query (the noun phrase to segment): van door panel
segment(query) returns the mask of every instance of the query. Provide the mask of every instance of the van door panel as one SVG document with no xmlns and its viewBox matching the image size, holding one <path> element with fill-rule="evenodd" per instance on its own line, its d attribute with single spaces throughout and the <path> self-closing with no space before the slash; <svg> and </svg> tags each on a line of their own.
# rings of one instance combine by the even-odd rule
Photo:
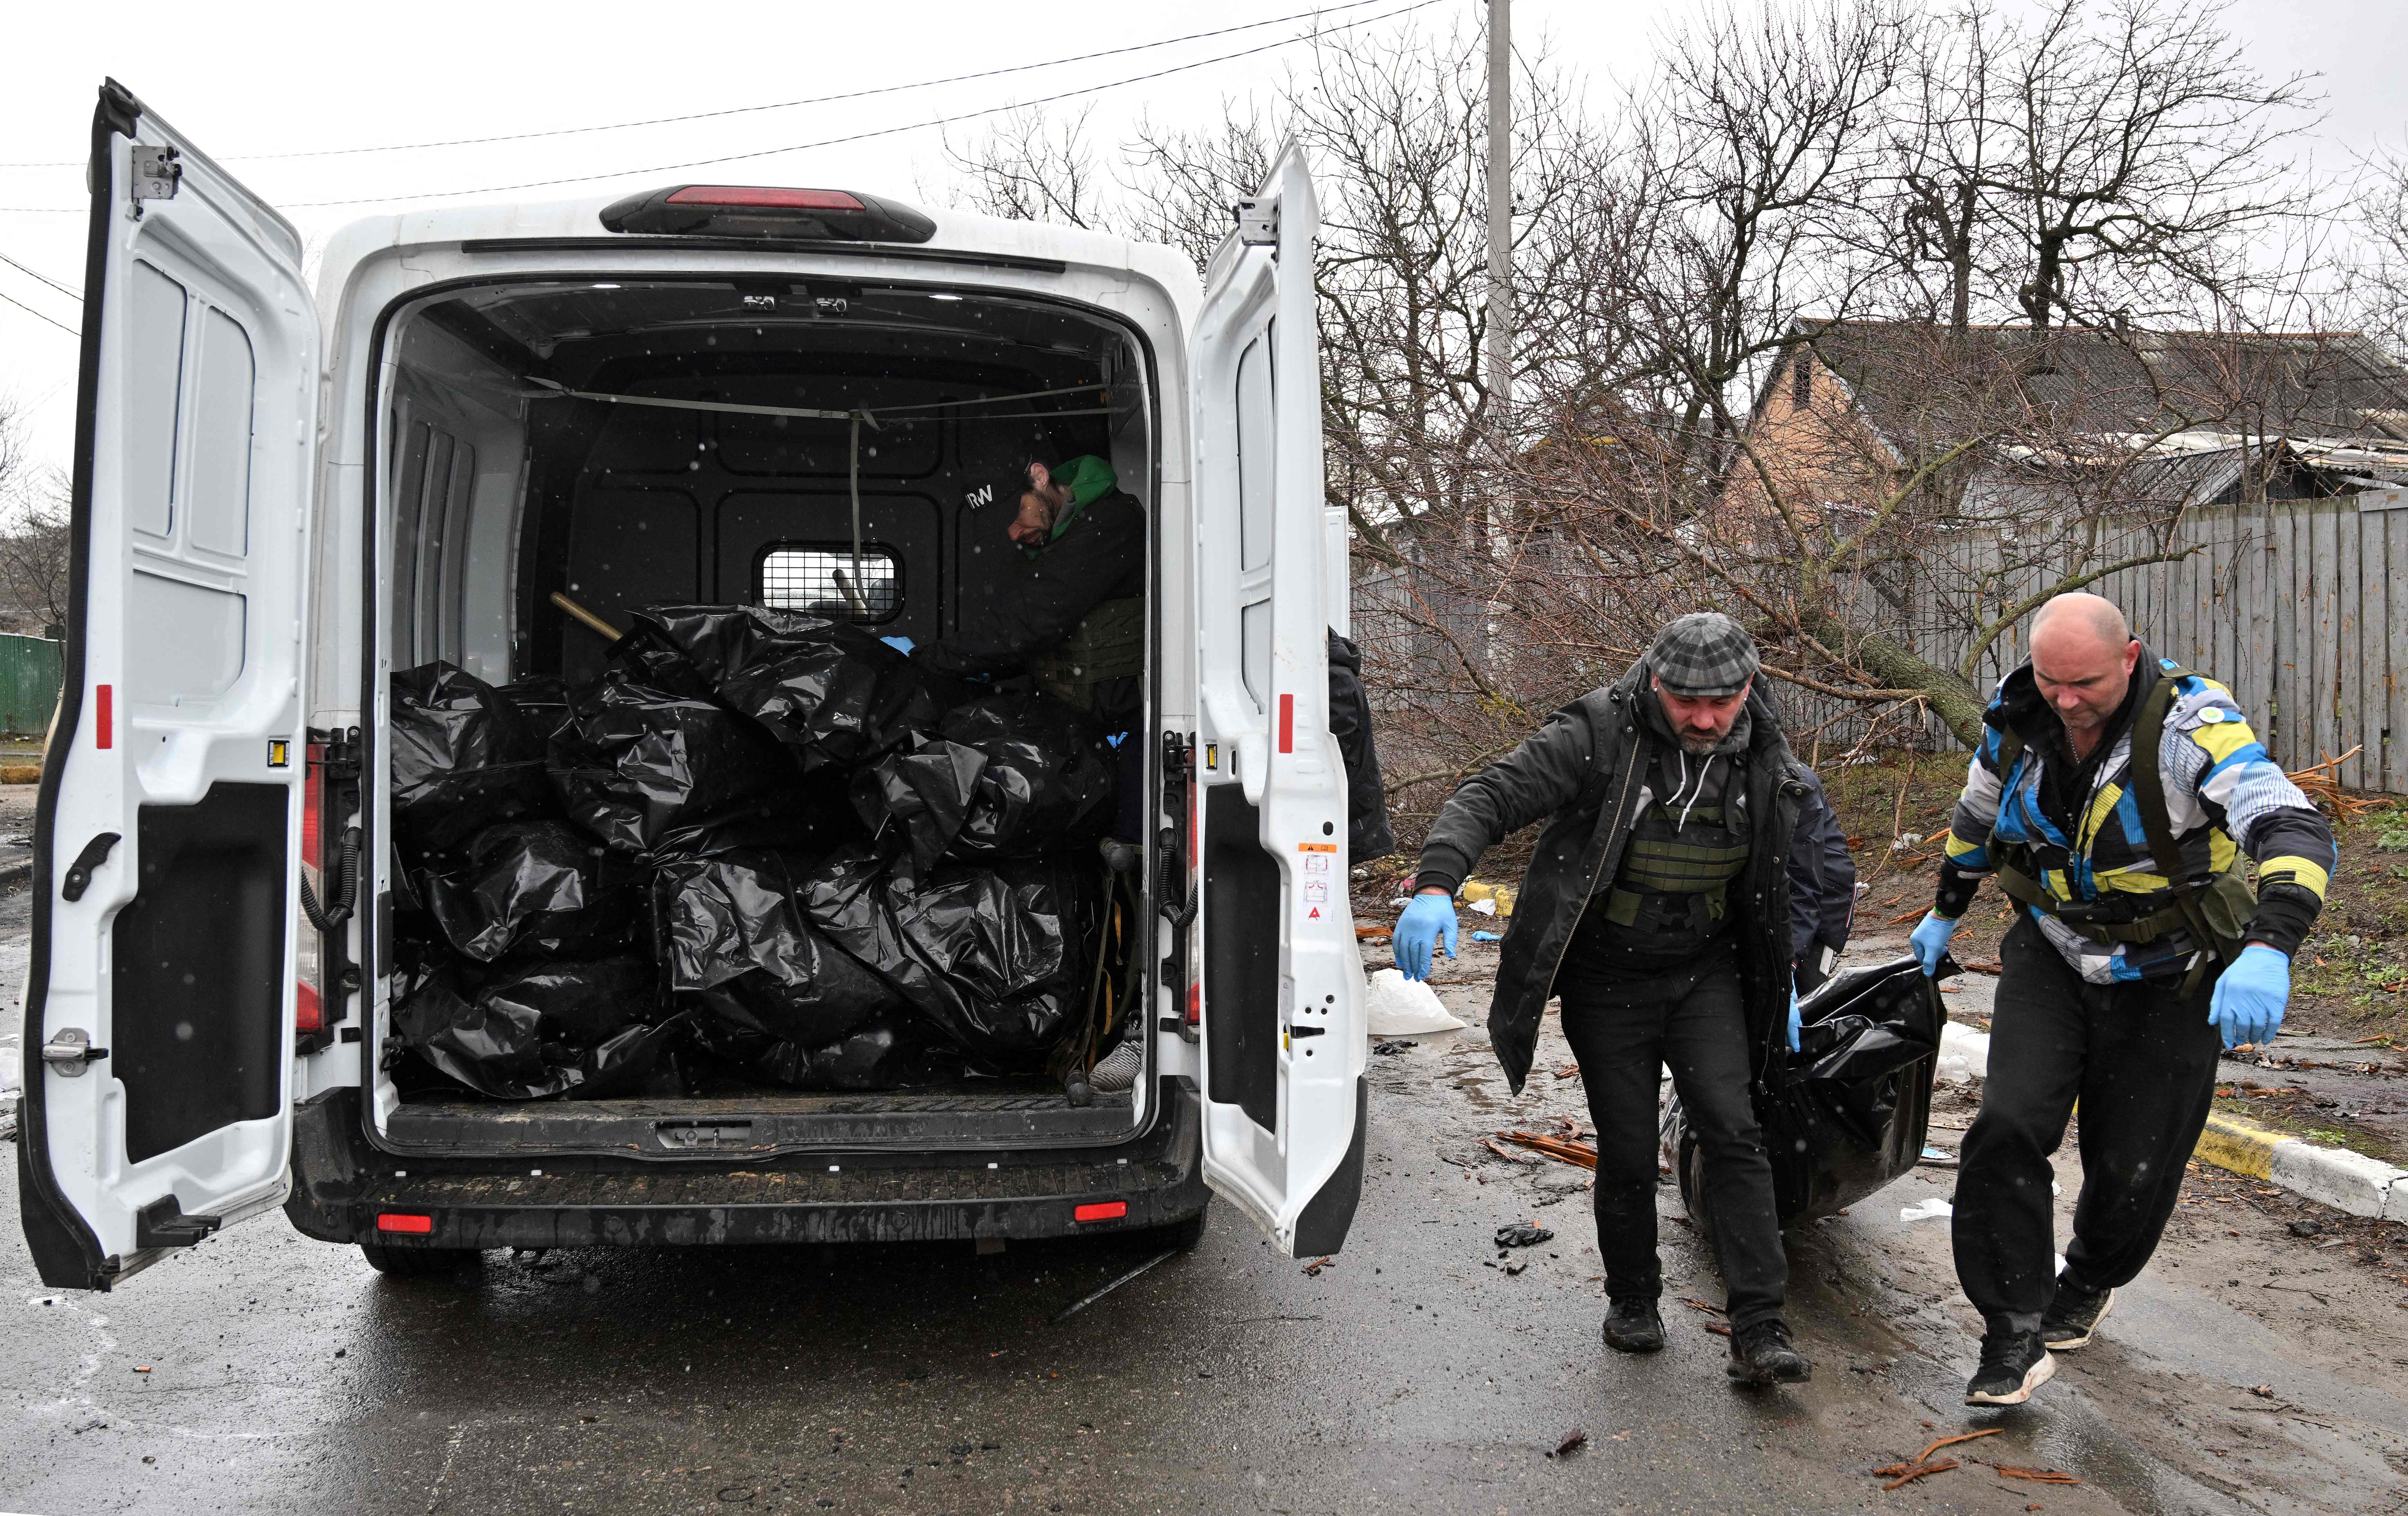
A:
<svg viewBox="0 0 2408 1516">
<path fill-rule="evenodd" d="M 1271 236 L 1234 236 L 1211 259 L 1188 373 L 1194 419 L 1197 701 L 1201 748 L 1201 974 L 1197 1002 L 1205 1050 L 1204 1168 L 1208 1180 L 1294 1254 L 1334 1252 L 1349 1226 L 1360 1191 L 1364 1100 L 1363 980 L 1348 900 L 1343 765 L 1327 728 L 1327 626 L 1343 616 L 1344 571 L 1325 565 L 1334 545 L 1326 525 L 1312 258 L 1317 211 L 1300 150 L 1287 148 L 1240 226 L 1273 225 Z"/>
<path fill-rule="evenodd" d="M 1213 1097 L 1237 1104 L 1256 1125 L 1268 1129 L 1277 1125 L 1281 901 L 1283 881 L 1277 864 L 1259 843 L 1260 813 L 1239 786 L 1223 784 L 1208 789 L 1204 809 L 1203 868 L 1204 910 L 1214 927 L 1207 933 L 1203 965 L 1205 996 L 1217 1008 L 1205 1028 Z"/>
<path fill-rule="evenodd" d="M 231 1123 L 273 1118 L 281 1108 L 284 923 L 289 916 L 284 818 L 289 792 L 280 785 L 219 782 L 194 806 L 141 806 L 136 835 L 140 887 L 111 927 L 111 958 L 115 993 L 109 1062 L 126 1094 L 126 1159 L 141 1164 Z M 199 981 L 213 986 L 208 1005 L 197 1008 L 188 986 Z"/>
<path fill-rule="evenodd" d="M 64 687 L 36 813 L 33 947 L 25 996 L 22 1215 L 41 1278 L 51 1286 L 104 1288 L 175 1247 L 281 1200 L 287 1180 L 297 926 L 289 884 L 297 856 L 307 733 L 299 696 L 319 380 L 318 331 L 293 228 L 112 81 L 94 114 L 85 314 L 73 493 L 74 570 Z"/>
</svg>

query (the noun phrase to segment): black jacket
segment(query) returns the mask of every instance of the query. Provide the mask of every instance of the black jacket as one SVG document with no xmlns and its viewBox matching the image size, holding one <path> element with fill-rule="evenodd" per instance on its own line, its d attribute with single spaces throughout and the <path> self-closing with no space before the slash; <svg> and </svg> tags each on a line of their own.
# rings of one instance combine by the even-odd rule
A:
<svg viewBox="0 0 2408 1516">
<path fill-rule="evenodd" d="M 1088 613 L 1107 600 L 1144 595 L 1146 585 L 1145 511 L 1136 497 L 1116 490 L 1093 501 L 1033 559 L 997 534 L 999 548 L 1010 555 L 1010 566 L 982 587 L 969 587 L 954 636 L 918 648 L 914 661 L 941 673 L 956 676 L 1019 673 L 1033 657 L 1061 643 Z"/>
<path fill-rule="evenodd" d="M 1421 876 L 1435 881 L 1461 881 L 1488 847 L 1523 825 L 1551 816 L 1538 841 L 1506 935 L 1488 1022 L 1493 1046 L 1516 1094 L 1527 1077 L 1546 1001 L 1572 933 L 1598 883 L 1614 876 L 1636 813 L 1637 797 L 1657 740 L 1638 715 L 1646 667 L 1642 661 L 1612 686 L 1594 691 L 1559 711 L 1527 740 L 1459 787 L 1443 807 L 1424 843 Z M 1744 779 L 1755 846 L 1737 890 L 1740 964 L 1755 1064 L 1759 1075 L 1775 1048 L 1784 1047 L 1799 890 L 1813 892 L 1815 906 L 1801 918 L 1817 925 L 1846 915 L 1826 897 L 1842 893 L 1852 905 L 1855 877 L 1842 841 L 1835 864 L 1830 847 L 1838 833 L 1818 783 L 1791 753 L 1770 706 L 1759 689 L 1749 699 L 1751 728 Z M 1812 869 L 1793 870 L 1794 855 L 1814 859 Z"/>
<path fill-rule="evenodd" d="M 1329 725 L 1346 769 L 1348 808 L 1348 859 L 1357 865 L 1390 855 L 1397 847 L 1387 814 L 1368 694 L 1361 679 L 1361 657 L 1356 644 L 1333 630 L 1328 633 L 1327 662 Z"/>
</svg>

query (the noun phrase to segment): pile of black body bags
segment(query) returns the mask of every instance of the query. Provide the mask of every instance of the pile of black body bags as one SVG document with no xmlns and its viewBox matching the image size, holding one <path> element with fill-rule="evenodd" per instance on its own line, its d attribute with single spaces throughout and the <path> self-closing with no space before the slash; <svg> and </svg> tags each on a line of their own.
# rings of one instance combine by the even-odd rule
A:
<svg viewBox="0 0 2408 1516">
<path fill-rule="evenodd" d="M 861 627 L 759 607 L 673 606 L 638 611 L 600 680 L 572 690 L 541 677 L 497 688 L 441 662 L 394 676 L 390 717 L 396 875 L 394 1038 L 425 1085 L 447 1080 L 500 1099 L 695 1093 L 716 1074 L 801 1089 L 885 1089 L 965 1076 L 1043 1072 L 1073 1051 L 1083 1067 L 1120 1030 L 1097 1020 L 1110 946 L 1114 891 L 1131 889 L 1096 847 L 1113 818 L 1111 751 L 1087 716 L 1051 697 L 933 676 Z"/>
</svg>

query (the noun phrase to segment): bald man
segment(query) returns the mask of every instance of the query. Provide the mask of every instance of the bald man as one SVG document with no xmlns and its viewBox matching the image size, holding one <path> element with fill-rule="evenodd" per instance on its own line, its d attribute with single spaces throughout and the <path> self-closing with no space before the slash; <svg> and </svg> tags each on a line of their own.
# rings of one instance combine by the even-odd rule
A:
<svg viewBox="0 0 2408 1516">
<path fill-rule="evenodd" d="M 2081 593 L 2052 598 L 2034 618 L 2030 660 L 2000 681 L 1952 822 L 1933 908 L 1911 940 L 1930 973 L 1985 876 L 1996 874 L 2018 917 L 2004 939 L 1983 1106 L 1962 1146 L 1952 1238 L 1961 1287 L 1985 1322 L 1980 1365 L 1965 1394 L 1968 1404 L 2020 1404 L 2055 1372 L 2053 1353 L 2086 1346 L 2118 1288 L 2139 1275 L 2156 1248 L 2210 1108 L 2219 1049 L 2272 1040 L 2287 1003 L 2289 960 L 2319 914 L 2336 851 L 2326 821 L 2264 751 L 2224 685 L 2149 655 L 2109 600 Z M 2083 1182 L 2062 1274 L 2055 1274 L 2051 1160 L 2078 1097 Z M 2240 868 L 2243 851 L 2258 865 L 2254 896 Z"/>
</svg>

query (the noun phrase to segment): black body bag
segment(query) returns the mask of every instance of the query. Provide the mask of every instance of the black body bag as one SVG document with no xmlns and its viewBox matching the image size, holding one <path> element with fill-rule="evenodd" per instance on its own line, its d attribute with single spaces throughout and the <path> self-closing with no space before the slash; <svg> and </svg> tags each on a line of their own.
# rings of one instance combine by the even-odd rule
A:
<svg viewBox="0 0 2408 1516">
<path fill-rule="evenodd" d="M 1834 1213 L 1870 1195 L 1915 1166 L 1925 1145 L 1942 1016 L 1938 980 L 1924 974 L 1915 959 L 1909 955 L 1881 965 L 1840 973 L 1800 999 L 1800 1049 L 1784 1050 L 1755 1093 L 1755 1108 L 1772 1165 L 1778 1216 L 1784 1228 Z M 1676 1098 L 1669 1102 L 1662 1122 L 1663 1159 L 1674 1166 L 1685 1207 L 1700 1225 L 1706 1224 L 1702 1155 Z M 1953 962 L 1942 959 L 1941 978 L 1958 972 Z"/>
</svg>

